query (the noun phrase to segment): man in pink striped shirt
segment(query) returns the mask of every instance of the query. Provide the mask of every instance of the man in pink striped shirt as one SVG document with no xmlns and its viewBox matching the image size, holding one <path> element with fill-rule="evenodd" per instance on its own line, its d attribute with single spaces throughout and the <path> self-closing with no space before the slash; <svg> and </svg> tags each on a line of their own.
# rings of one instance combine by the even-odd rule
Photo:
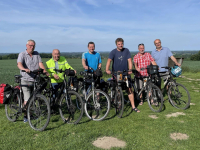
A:
<svg viewBox="0 0 200 150">
<path fill-rule="evenodd" d="M 146 53 L 145 51 L 144 44 L 142 43 L 138 45 L 138 50 L 139 50 L 138 54 L 135 55 L 133 59 L 135 67 L 135 68 L 138 72 L 136 74 L 136 80 L 137 88 L 140 90 L 142 88 L 143 82 L 143 77 L 148 76 L 147 69 L 141 70 L 141 68 L 145 68 L 149 65 L 151 64 L 156 65 L 157 65 L 155 61 L 151 55 L 150 53 Z M 141 93 L 140 97 L 140 101 L 139 105 L 142 105 L 143 104 L 142 95 Z"/>
</svg>

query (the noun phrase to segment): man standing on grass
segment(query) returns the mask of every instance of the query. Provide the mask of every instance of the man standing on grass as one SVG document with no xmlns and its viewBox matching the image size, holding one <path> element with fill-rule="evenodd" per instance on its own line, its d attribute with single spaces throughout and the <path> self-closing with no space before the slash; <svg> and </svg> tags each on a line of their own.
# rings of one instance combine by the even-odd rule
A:
<svg viewBox="0 0 200 150">
<path fill-rule="evenodd" d="M 126 48 L 122 47 L 124 46 L 124 40 L 121 38 L 117 38 L 115 42 L 117 48 L 116 48 L 110 52 L 107 62 L 106 66 L 106 70 L 107 74 L 111 74 L 111 70 L 110 72 L 109 68 L 112 61 L 112 71 L 122 71 L 127 70 L 125 71 L 132 70 L 132 63 L 130 51 Z M 129 87 L 127 89 L 128 96 L 132 106 L 132 110 L 136 112 L 141 112 L 135 106 L 134 99 L 134 95 L 132 90 L 132 86 L 130 82 L 131 82 L 130 79 L 131 81 L 130 74 L 133 72 L 129 72 L 128 80 L 129 84 Z"/>
<path fill-rule="evenodd" d="M 88 45 L 88 50 L 89 50 L 88 52 L 84 52 L 82 55 L 82 64 L 84 69 L 88 70 L 89 66 L 90 67 L 94 70 L 98 69 L 96 68 L 101 68 L 101 64 L 102 62 L 101 58 L 100 53 L 93 51 L 95 50 L 95 46 L 94 42 L 89 42 Z"/>
<path fill-rule="evenodd" d="M 138 54 L 135 55 L 133 59 L 135 67 L 135 68 L 138 72 L 136 74 L 136 81 L 137 87 L 140 91 L 141 90 L 143 83 L 144 85 L 143 81 L 143 77 L 145 76 L 148 76 L 147 69 L 141 70 L 141 68 L 147 68 L 147 66 L 151 64 L 153 65 L 157 65 L 150 53 L 145 52 L 144 44 L 142 43 L 138 45 L 138 50 L 139 50 Z M 142 93 L 140 96 L 140 101 L 139 105 L 143 105 Z"/>
<path fill-rule="evenodd" d="M 22 75 L 21 82 L 22 85 L 26 85 L 33 86 L 34 79 L 34 75 L 29 72 L 32 71 L 36 70 L 40 68 L 44 70 L 43 73 L 46 73 L 48 76 L 48 72 L 46 71 L 40 56 L 38 52 L 36 51 L 34 51 L 36 44 L 34 40 L 28 40 L 26 46 L 27 49 L 23 52 L 22 52 L 18 55 L 17 64 L 17 65 L 20 70 L 20 74 Z M 31 88 L 29 87 L 22 87 L 23 92 L 24 96 L 24 103 L 23 105 L 25 106 L 27 102 L 30 97 L 31 92 Z M 25 112 L 24 117 L 24 122 L 25 124 L 28 120 L 27 119 L 27 115 Z M 22 70 L 25 70 L 25 72 L 22 72 Z"/>
<path fill-rule="evenodd" d="M 157 86 L 161 88 L 161 77 L 164 80 L 166 80 L 169 74 L 168 70 L 164 68 L 161 67 L 165 67 L 168 66 L 168 62 L 169 58 L 170 57 L 174 63 L 178 66 L 180 66 L 182 65 L 178 63 L 176 59 L 173 55 L 169 48 L 165 47 L 162 47 L 161 45 L 161 41 L 160 39 L 156 39 L 154 42 L 154 44 L 156 47 L 156 49 L 152 51 L 151 56 L 152 54 L 152 56 L 155 60 L 155 61 L 159 67 L 159 81 L 157 82 Z M 163 73 L 164 72 L 166 73 Z"/>
<path fill-rule="evenodd" d="M 62 84 L 62 83 L 64 79 L 64 72 L 60 73 L 55 71 L 54 69 L 60 69 L 64 70 L 69 69 L 74 70 L 68 63 L 66 59 L 64 58 L 66 57 L 60 56 L 60 51 L 58 49 L 54 49 L 52 53 L 52 58 L 46 62 L 47 67 L 47 71 L 49 72 L 51 79 L 51 83 L 54 90 L 53 92 L 54 94 L 53 96 L 55 97 L 56 95 L 55 93 L 58 91 L 60 84 Z M 76 74 L 76 69 L 75 72 Z"/>
</svg>

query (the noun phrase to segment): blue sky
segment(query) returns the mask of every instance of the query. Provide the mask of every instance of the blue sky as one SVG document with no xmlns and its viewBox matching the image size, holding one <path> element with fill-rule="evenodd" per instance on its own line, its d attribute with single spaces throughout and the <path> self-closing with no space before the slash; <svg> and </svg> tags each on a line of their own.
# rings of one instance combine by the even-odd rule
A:
<svg viewBox="0 0 200 150">
<path fill-rule="evenodd" d="M 53 49 L 58 48 L 62 52 L 82 52 L 87 51 L 87 43 L 92 40 L 96 45 L 96 51 L 110 51 L 116 47 L 115 43 L 115 39 L 119 37 L 123 38 L 125 42 L 123 47 L 127 47 L 131 51 L 137 51 L 137 45 L 140 43 L 144 43 L 147 51 L 152 51 L 155 47 L 153 41 L 158 38 L 161 39 L 162 45 L 168 47 L 172 50 L 200 50 L 200 1 L 198 0 L 0 0 L 0 53 L 8 53 L 13 52 L 18 53 L 25 50 L 25 46 L 28 39 L 34 39 L 36 42 L 36 50 L 39 52 L 52 52 Z"/>
</svg>

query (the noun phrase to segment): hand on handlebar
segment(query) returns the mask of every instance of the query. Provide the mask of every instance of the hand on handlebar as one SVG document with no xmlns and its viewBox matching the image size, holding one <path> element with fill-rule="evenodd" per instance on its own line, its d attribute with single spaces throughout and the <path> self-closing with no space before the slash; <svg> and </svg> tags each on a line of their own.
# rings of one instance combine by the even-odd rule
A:
<svg viewBox="0 0 200 150">
<path fill-rule="evenodd" d="M 29 69 L 25 69 L 24 70 L 26 73 L 30 73 L 30 70 Z"/>
<path fill-rule="evenodd" d="M 88 70 L 88 66 L 85 66 L 84 69 Z"/>
<path fill-rule="evenodd" d="M 56 80 L 59 80 L 59 76 L 56 74 L 53 75 Z"/>
<path fill-rule="evenodd" d="M 110 70 L 106 70 L 107 75 L 108 74 L 111 74 L 111 71 Z"/>
</svg>

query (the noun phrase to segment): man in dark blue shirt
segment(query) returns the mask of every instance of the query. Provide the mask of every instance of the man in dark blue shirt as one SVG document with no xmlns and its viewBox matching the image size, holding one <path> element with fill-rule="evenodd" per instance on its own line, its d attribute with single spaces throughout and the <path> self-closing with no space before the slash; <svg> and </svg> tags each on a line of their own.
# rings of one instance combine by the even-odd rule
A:
<svg viewBox="0 0 200 150">
<path fill-rule="evenodd" d="M 111 71 L 109 70 L 110 64 L 112 61 L 112 71 L 122 71 L 126 70 L 127 71 L 132 69 L 132 61 L 130 51 L 126 48 L 122 47 L 124 46 L 124 40 L 121 38 L 117 38 L 115 42 L 117 47 L 118 48 L 116 48 L 110 52 L 107 62 L 106 66 L 106 70 L 107 74 L 111 74 Z M 135 107 L 134 100 L 134 95 L 130 84 L 128 88 L 127 87 L 128 96 L 132 106 L 132 110 L 136 112 L 141 112 Z M 133 72 L 129 72 L 129 76 L 131 73 Z M 130 80 L 130 77 L 127 78 Z"/>
</svg>

